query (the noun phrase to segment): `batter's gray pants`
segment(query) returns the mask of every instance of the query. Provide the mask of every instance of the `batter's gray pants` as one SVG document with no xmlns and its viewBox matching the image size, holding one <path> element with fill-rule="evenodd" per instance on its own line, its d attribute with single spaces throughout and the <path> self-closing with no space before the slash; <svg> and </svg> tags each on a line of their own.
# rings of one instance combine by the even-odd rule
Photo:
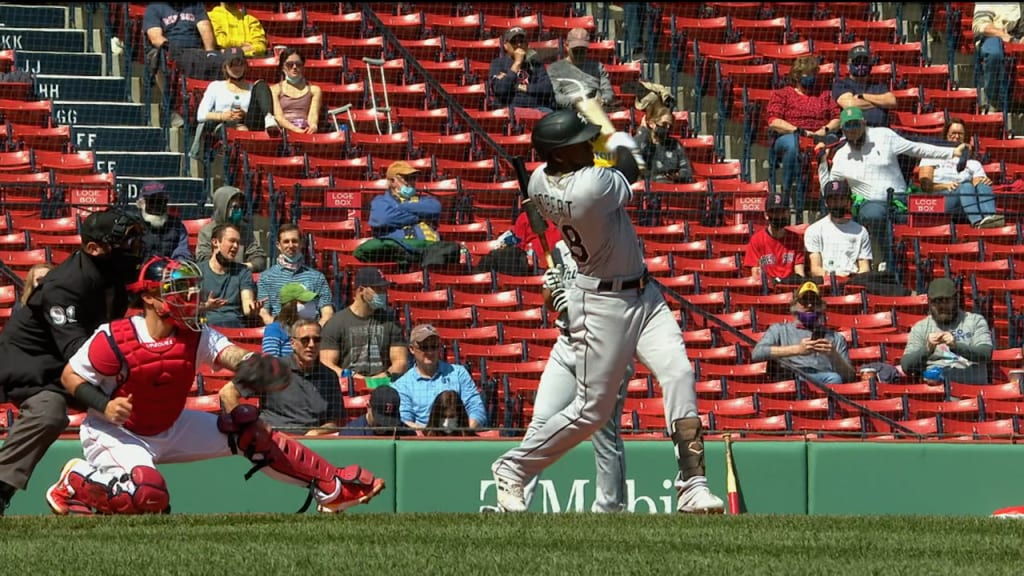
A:
<svg viewBox="0 0 1024 576">
<path fill-rule="evenodd" d="M 667 426 L 684 417 L 698 417 L 693 366 L 687 356 L 680 329 L 657 286 L 648 283 L 643 291 L 595 292 L 575 287 L 570 290 L 568 315 L 577 371 L 576 396 L 571 404 L 547 421 L 536 433 L 502 456 L 492 468 L 495 473 L 524 483 L 558 460 L 569 450 L 596 432 L 611 417 L 616 405 L 621 381 L 634 354 L 652 373 L 662 386 Z"/>
<path fill-rule="evenodd" d="M 54 443 L 69 424 L 66 399 L 62 394 L 52 391 L 44 390 L 22 401 L 19 406 L 19 417 L 15 419 L 6 439 L 0 447 L 0 481 L 19 489 L 25 490 L 35 467 L 45 454 L 48 448 Z"/>
<path fill-rule="evenodd" d="M 621 414 L 627 390 L 627 385 L 634 372 L 631 364 L 619 388 L 618 401 L 611 418 L 591 437 L 595 454 L 596 478 L 596 496 L 591 509 L 594 512 L 617 512 L 625 509 L 625 466 L 624 445 L 621 434 Z M 534 404 L 533 416 L 523 439 L 530 438 L 553 416 L 571 404 L 575 396 L 576 384 L 575 356 L 568 338 L 561 335 L 557 340 L 542 374 Z M 527 506 L 531 503 L 540 475 L 534 477 L 525 485 L 524 494 Z"/>
</svg>

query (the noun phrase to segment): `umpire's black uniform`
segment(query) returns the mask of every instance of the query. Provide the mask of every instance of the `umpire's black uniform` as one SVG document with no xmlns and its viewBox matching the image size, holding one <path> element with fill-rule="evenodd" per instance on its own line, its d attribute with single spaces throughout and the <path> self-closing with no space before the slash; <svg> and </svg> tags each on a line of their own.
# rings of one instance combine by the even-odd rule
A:
<svg viewBox="0 0 1024 576">
<path fill-rule="evenodd" d="M 91 256 L 83 250 L 79 250 L 45 276 L 26 304 L 13 315 L 0 334 L 0 402 L 12 402 L 19 406 L 20 416 L 15 420 L 6 440 L 0 448 L 0 516 L 16 489 L 25 489 L 32 472 L 49 447 L 68 426 L 67 405 L 74 400 L 67 395 L 61 383 L 61 374 L 68 360 L 101 324 L 124 316 L 129 306 L 123 271 L 130 259 L 118 250 L 116 263 Z M 118 220 L 113 212 L 92 214 L 83 225 L 82 236 L 83 248 L 90 240 L 110 247 L 110 242 L 125 238 L 124 220 Z"/>
</svg>

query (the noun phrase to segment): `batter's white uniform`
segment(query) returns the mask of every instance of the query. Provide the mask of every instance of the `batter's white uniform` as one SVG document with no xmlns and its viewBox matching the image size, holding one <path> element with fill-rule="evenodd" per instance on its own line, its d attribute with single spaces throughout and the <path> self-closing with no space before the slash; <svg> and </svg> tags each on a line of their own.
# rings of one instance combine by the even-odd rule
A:
<svg viewBox="0 0 1024 576">
<path fill-rule="evenodd" d="M 197 461 L 232 455 L 227 438 L 217 427 L 218 414 L 185 410 L 170 428 L 156 435 L 142 436 L 111 423 L 95 410 L 91 409 L 79 429 L 85 460 L 75 465 L 71 470 L 102 484 L 116 483 L 125 491 L 132 493 L 135 487 L 126 477 L 134 467 L 143 466 L 155 468 L 155 464 Z M 89 360 L 89 350 L 93 340 L 102 332 L 110 333 L 109 324 L 103 324 L 69 361 L 71 369 L 86 381 L 99 387 L 110 396 L 118 386 L 116 378 L 99 375 Z M 220 352 L 232 345 L 230 341 L 217 331 L 204 325 L 200 336 L 196 359 L 196 366 L 213 365 Z M 141 315 L 131 319 L 141 342 L 146 343 L 154 342 Z"/>
<path fill-rule="evenodd" d="M 693 366 L 687 356 L 680 329 L 657 286 L 639 280 L 647 275 L 640 243 L 625 207 L 632 198 L 631 186 L 619 170 L 588 166 L 563 175 L 547 175 L 544 163 L 532 173 L 527 194 L 557 226 L 580 271 L 570 292 L 568 306 L 571 339 L 576 361 L 576 396 L 570 405 L 548 420 L 537 432 L 498 459 L 491 468 L 495 474 L 522 483 L 536 475 L 596 431 L 613 416 L 622 378 L 634 355 L 655 375 L 663 390 L 665 414 L 670 434 L 673 421 L 698 417 Z M 706 484 L 705 476 L 693 476 L 680 489 Z"/>
<path fill-rule="evenodd" d="M 591 509 L 595 512 L 614 512 L 625 510 L 625 462 L 620 417 L 626 394 L 628 381 L 632 376 L 634 368 L 630 365 L 618 391 L 618 399 L 611 418 L 593 434 L 592 441 L 595 454 L 596 476 L 596 497 Z M 535 435 L 547 421 L 571 404 L 576 395 L 576 357 L 567 334 L 568 326 L 563 314 L 558 317 L 555 324 L 564 332 L 557 339 L 539 382 L 532 418 L 524 437 L 528 439 Z M 574 283 L 578 268 L 564 241 L 559 241 L 553 249 L 560 257 L 563 267 L 563 284 L 568 291 Z M 524 488 L 524 496 L 528 507 L 532 499 L 539 477 L 535 476 Z"/>
</svg>

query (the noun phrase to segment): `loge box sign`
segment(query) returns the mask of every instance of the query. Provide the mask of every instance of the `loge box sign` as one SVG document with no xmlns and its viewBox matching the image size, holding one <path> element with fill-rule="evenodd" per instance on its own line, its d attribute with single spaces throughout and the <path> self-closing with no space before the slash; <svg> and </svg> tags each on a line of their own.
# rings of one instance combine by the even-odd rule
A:
<svg viewBox="0 0 1024 576">
<path fill-rule="evenodd" d="M 941 214 L 945 212 L 945 204 L 946 200 L 944 196 L 930 196 L 910 195 L 908 205 L 908 211 L 915 213 L 936 213 Z"/>
</svg>

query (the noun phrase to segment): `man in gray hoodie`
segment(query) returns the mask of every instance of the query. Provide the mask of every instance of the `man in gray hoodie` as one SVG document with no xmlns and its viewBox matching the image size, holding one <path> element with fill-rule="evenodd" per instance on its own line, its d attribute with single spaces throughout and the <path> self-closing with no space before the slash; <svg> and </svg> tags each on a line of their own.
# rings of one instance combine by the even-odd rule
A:
<svg viewBox="0 0 1024 576">
<path fill-rule="evenodd" d="M 994 346 L 989 326 L 984 316 L 959 309 L 956 285 L 950 278 L 942 277 L 932 280 L 928 289 L 929 315 L 912 326 L 905 350 L 901 360 L 901 366 L 905 373 L 919 375 L 934 366 L 942 368 L 951 381 L 972 384 L 990 384 L 989 369 Z M 956 359 L 956 355 L 971 362 L 971 366 L 961 367 L 956 364 L 951 365 Z"/>
<path fill-rule="evenodd" d="M 243 263 L 254 273 L 262 272 L 267 267 L 267 256 L 265 250 L 255 239 L 252 225 L 245 217 L 246 200 L 244 194 L 239 188 L 231 186 L 222 186 L 214 191 L 212 200 L 214 208 L 211 222 L 200 229 L 198 235 L 196 251 L 196 261 L 201 262 L 208 261 L 212 254 L 212 248 L 211 239 L 213 230 L 218 224 L 232 223 L 240 229 L 242 249 L 237 252 L 236 261 Z"/>
</svg>

